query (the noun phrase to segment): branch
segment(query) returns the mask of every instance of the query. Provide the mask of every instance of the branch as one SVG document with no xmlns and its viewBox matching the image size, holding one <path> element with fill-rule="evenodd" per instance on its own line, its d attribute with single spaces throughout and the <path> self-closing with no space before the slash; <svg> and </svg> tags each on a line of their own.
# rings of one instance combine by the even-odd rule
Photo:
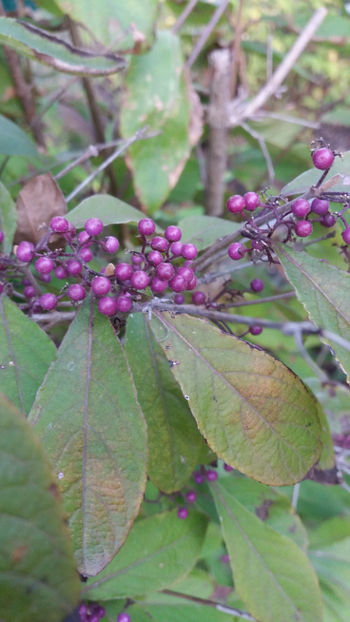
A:
<svg viewBox="0 0 350 622">
<path fill-rule="evenodd" d="M 199 0 L 190 0 L 187 5 L 186 7 L 177 20 L 172 29 L 172 32 L 175 34 L 179 31 L 187 19 L 190 14 L 193 10 L 197 4 Z"/>
<path fill-rule="evenodd" d="M 218 603 L 209 599 L 205 599 L 171 590 L 165 588 L 162 592 L 171 596 L 177 597 L 185 600 L 189 600 L 193 602 L 211 607 L 223 613 L 233 616 L 239 617 L 245 620 L 253 622 L 257 622 L 255 618 L 250 614 L 239 609 Z"/>
<path fill-rule="evenodd" d="M 194 63 L 200 53 L 212 31 L 215 27 L 224 12 L 229 4 L 229 0 L 222 0 L 221 4 L 217 8 L 212 17 L 203 31 L 192 51 L 186 63 L 186 68 L 190 69 Z"/>
</svg>

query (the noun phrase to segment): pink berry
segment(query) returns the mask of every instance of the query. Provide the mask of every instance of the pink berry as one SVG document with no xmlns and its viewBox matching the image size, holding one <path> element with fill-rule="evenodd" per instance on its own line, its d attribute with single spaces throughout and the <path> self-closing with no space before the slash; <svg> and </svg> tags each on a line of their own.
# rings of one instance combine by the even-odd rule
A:
<svg viewBox="0 0 350 622">
<path fill-rule="evenodd" d="M 168 281 L 168 280 L 172 279 L 175 275 L 175 270 L 174 266 L 170 263 L 165 262 L 160 264 L 159 264 L 156 269 L 156 274 L 160 279 Z"/>
<path fill-rule="evenodd" d="M 173 242 L 179 241 L 181 239 L 182 233 L 180 228 L 176 226 L 172 225 L 171 225 L 166 228 L 165 233 L 165 237 L 166 237 L 168 241 Z"/>
<path fill-rule="evenodd" d="M 184 295 L 179 293 L 175 295 L 174 300 L 175 304 L 183 304 L 185 300 L 185 299 Z"/>
<path fill-rule="evenodd" d="M 163 255 L 158 251 L 152 251 L 147 255 L 147 259 L 152 265 L 156 266 L 162 263 L 163 261 Z"/>
<path fill-rule="evenodd" d="M 234 468 L 226 463 L 224 465 L 224 469 L 226 472 L 230 472 L 234 470 Z"/>
<path fill-rule="evenodd" d="M 124 612 L 122 612 L 118 615 L 117 620 L 117 622 L 130 622 L 131 620 L 131 619 L 128 613 Z"/>
<path fill-rule="evenodd" d="M 156 227 L 154 222 L 153 220 L 148 218 L 144 218 L 139 221 L 138 226 L 138 230 L 141 235 L 146 236 L 150 235 L 154 233 Z"/>
<path fill-rule="evenodd" d="M 82 271 L 82 265 L 78 260 L 74 259 L 71 259 L 67 262 L 66 267 L 68 272 L 70 276 L 75 276 L 79 275 Z"/>
<path fill-rule="evenodd" d="M 87 233 L 91 236 L 97 236 L 101 234 L 103 230 L 103 224 L 101 220 L 97 218 L 89 218 L 85 223 L 84 228 Z"/>
<path fill-rule="evenodd" d="M 117 300 L 115 298 L 109 297 L 104 297 L 99 299 L 98 304 L 98 308 L 101 314 L 108 316 L 112 316 L 116 314 L 118 306 L 117 304 Z"/>
<path fill-rule="evenodd" d="M 295 233 L 300 237 L 305 237 L 309 236 L 312 232 L 312 223 L 308 221 L 304 220 L 301 220 L 295 224 Z"/>
<path fill-rule="evenodd" d="M 206 473 L 207 480 L 211 482 L 216 481 L 218 477 L 218 473 L 216 471 L 209 469 Z"/>
<path fill-rule="evenodd" d="M 204 292 L 200 291 L 197 291 L 192 294 L 192 300 L 193 304 L 197 305 L 201 305 L 205 303 L 206 301 L 206 296 Z"/>
<path fill-rule="evenodd" d="M 182 255 L 183 243 L 182 243 L 178 241 L 177 242 L 173 242 L 170 246 L 170 251 L 173 256 L 178 257 Z"/>
<path fill-rule="evenodd" d="M 292 211 L 294 215 L 298 218 L 305 218 L 305 216 L 312 210 L 308 201 L 302 198 L 298 198 L 293 202 L 292 207 Z"/>
<path fill-rule="evenodd" d="M 242 258 L 247 250 L 241 243 L 233 243 L 229 246 L 228 250 L 228 254 L 230 258 L 234 260 L 238 260 Z"/>
<path fill-rule="evenodd" d="M 4 239 L 4 232 L 2 231 L 0 231 L 0 243 L 2 243 Z"/>
<path fill-rule="evenodd" d="M 123 281 L 130 279 L 133 273 L 133 270 L 131 265 L 127 263 L 122 262 L 118 264 L 117 264 L 115 268 L 115 274 L 118 279 L 118 280 Z"/>
<path fill-rule="evenodd" d="M 101 276 L 97 276 L 93 279 L 92 283 L 91 288 L 94 293 L 98 296 L 104 296 L 109 293 L 109 292 L 111 288 L 111 284 L 110 280 L 106 277 Z"/>
<path fill-rule="evenodd" d="M 185 519 L 187 518 L 189 513 L 187 508 L 185 507 L 180 507 L 178 510 L 177 514 L 179 519 Z"/>
<path fill-rule="evenodd" d="M 47 283 L 51 282 L 52 278 L 52 275 L 50 274 L 39 274 L 39 280 L 44 282 Z"/>
<path fill-rule="evenodd" d="M 184 278 L 180 275 L 176 275 L 169 283 L 169 287 L 173 290 L 172 291 L 180 293 L 186 289 L 186 284 L 187 284 Z"/>
<path fill-rule="evenodd" d="M 85 298 L 86 294 L 85 288 L 82 285 L 78 284 L 72 284 L 68 289 L 68 296 L 72 301 L 77 302 L 82 300 Z"/>
<path fill-rule="evenodd" d="M 30 298 L 34 297 L 36 293 L 34 286 L 28 285 L 24 287 L 24 293 L 25 297 Z"/>
<path fill-rule="evenodd" d="M 335 216 L 331 213 L 327 212 L 322 218 L 320 222 L 322 226 L 329 228 L 333 227 L 335 225 L 336 221 L 336 220 Z"/>
<path fill-rule="evenodd" d="M 131 283 L 134 288 L 139 289 L 144 289 L 149 285 L 151 281 L 151 278 L 145 271 L 139 270 L 133 273 L 131 277 Z"/>
<path fill-rule="evenodd" d="M 193 490 L 191 490 L 186 493 L 186 498 L 187 502 L 192 504 L 193 503 L 196 501 L 197 497 L 197 495 L 195 491 Z"/>
<path fill-rule="evenodd" d="M 113 254 L 117 252 L 119 248 L 119 242 L 117 238 L 113 236 L 107 236 L 104 241 L 103 244 L 105 251 L 109 253 L 109 254 Z"/>
<path fill-rule="evenodd" d="M 53 232 L 63 233 L 68 231 L 69 227 L 69 224 L 66 218 L 59 216 L 52 218 L 50 222 L 50 227 Z"/>
<path fill-rule="evenodd" d="M 68 276 L 68 272 L 66 268 L 62 265 L 58 265 L 55 269 L 54 273 L 56 278 L 61 279 L 66 279 Z"/>
<path fill-rule="evenodd" d="M 253 292 L 257 293 L 262 291 L 264 288 L 264 284 L 262 280 L 258 278 L 256 278 L 251 281 L 250 286 Z"/>
<path fill-rule="evenodd" d="M 45 274 L 49 274 L 54 268 L 54 262 L 48 257 L 43 256 L 43 257 L 38 258 L 35 263 L 35 269 L 36 269 L 38 273 L 45 275 Z"/>
<path fill-rule="evenodd" d="M 57 298 L 54 294 L 50 293 L 46 293 L 41 296 L 39 300 L 40 306 L 44 309 L 49 311 L 54 309 L 56 307 L 57 303 Z"/>
<path fill-rule="evenodd" d="M 344 241 L 346 244 L 350 244 L 350 227 L 347 227 L 342 233 L 342 237 Z"/>
<path fill-rule="evenodd" d="M 16 256 L 18 260 L 22 262 L 27 263 L 31 261 L 34 255 L 34 246 L 31 242 L 23 241 L 21 241 L 16 250 Z"/>
<path fill-rule="evenodd" d="M 333 163 L 334 159 L 334 154 L 330 149 L 326 148 L 321 148 L 316 150 L 312 156 L 313 163 L 316 168 L 321 170 L 325 170 L 331 167 Z"/>
<path fill-rule="evenodd" d="M 254 192 L 248 192 L 244 194 L 244 198 L 246 209 L 250 211 L 254 211 L 259 205 L 260 204 L 260 200 L 258 194 Z"/>
<path fill-rule="evenodd" d="M 162 280 L 156 276 L 152 279 L 151 285 L 151 289 L 153 293 L 158 294 L 163 293 L 168 287 L 168 281 Z"/>
<path fill-rule="evenodd" d="M 132 307 L 132 300 L 130 296 L 124 295 L 120 295 L 117 299 L 117 305 L 116 307 L 118 312 L 122 312 L 125 313 L 130 311 Z"/>
<path fill-rule="evenodd" d="M 252 325 L 251 327 L 250 325 L 249 331 L 252 335 L 256 336 L 261 334 L 263 330 L 263 328 L 259 325 Z"/>
<path fill-rule="evenodd" d="M 133 254 L 132 257 L 132 264 L 136 266 L 140 266 L 143 262 L 144 260 L 142 256 L 138 254 Z"/>
<path fill-rule="evenodd" d="M 312 201 L 311 206 L 311 208 L 313 212 L 319 215 L 323 216 L 328 212 L 329 208 L 329 201 L 316 198 Z"/>
<path fill-rule="evenodd" d="M 187 283 L 186 290 L 194 290 L 197 286 L 197 280 L 195 276 L 193 276 L 191 280 Z"/>
<path fill-rule="evenodd" d="M 91 239 L 89 233 L 88 235 L 87 231 L 84 230 L 80 232 L 78 236 L 78 241 L 80 245 L 90 245 L 93 243 Z"/>
<path fill-rule="evenodd" d="M 93 256 L 93 254 L 91 250 L 87 246 L 83 246 L 79 251 L 79 257 L 85 262 L 89 262 L 92 260 Z"/>
<path fill-rule="evenodd" d="M 164 238 L 160 236 L 156 236 L 152 239 L 151 244 L 152 250 L 156 250 L 161 252 L 165 252 L 168 250 L 169 246 L 169 241 Z"/>
<path fill-rule="evenodd" d="M 242 212 L 246 206 L 244 197 L 243 196 L 236 194 L 237 195 L 233 195 L 228 199 L 227 204 L 227 208 L 231 213 L 235 213 Z"/>
<path fill-rule="evenodd" d="M 198 250 L 196 246 L 191 243 L 187 243 L 189 244 L 184 244 L 182 250 L 182 255 L 185 259 L 190 260 L 192 260 L 196 258 L 198 254 Z"/>
</svg>

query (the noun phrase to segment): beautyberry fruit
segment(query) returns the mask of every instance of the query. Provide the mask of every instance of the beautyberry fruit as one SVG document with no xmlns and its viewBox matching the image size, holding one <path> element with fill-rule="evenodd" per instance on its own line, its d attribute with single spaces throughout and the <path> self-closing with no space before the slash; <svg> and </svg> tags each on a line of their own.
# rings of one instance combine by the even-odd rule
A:
<svg viewBox="0 0 350 622">
<path fill-rule="evenodd" d="M 30 298 L 34 297 L 36 292 L 34 287 L 32 285 L 28 285 L 24 287 L 24 294 L 26 298 Z"/>
<path fill-rule="evenodd" d="M 89 218 L 85 223 L 84 228 L 87 233 L 91 236 L 97 236 L 101 234 L 103 230 L 103 224 L 101 220 L 97 218 Z"/>
<path fill-rule="evenodd" d="M 23 241 L 21 241 L 16 250 L 16 257 L 17 257 L 19 261 L 26 263 L 30 262 L 32 260 L 34 253 L 34 246 L 31 242 Z"/>
<path fill-rule="evenodd" d="M 98 304 L 98 308 L 101 314 L 109 316 L 114 316 L 117 311 L 117 302 L 115 298 L 109 297 L 104 297 L 99 299 Z"/>
<path fill-rule="evenodd" d="M 304 220 L 301 220 L 295 224 L 295 233 L 300 237 L 305 237 L 309 236 L 312 232 L 312 223 L 308 221 Z"/>
<path fill-rule="evenodd" d="M 258 278 L 256 278 L 252 280 L 250 284 L 251 290 L 256 293 L 261 292 L 264 288 L 264 284 L 262 280 Z"/>
<path fill-rule="evenodd" d="M 85 288 L 82 285 L 78 284 L 72 284 L 68 289 L 68 296 L 72 301 L 77 302 L 82 300 L 85 298 L 86 294 Z"/>
<path fill-rule="evenodd" d="M 305 216 L 312 210 L 308 201 L 302 198 L 298 198 L 293 202 L 292 207 L 292 211 L 294 215 L 298 218 L 305 218 Z"/>
<path fill-rule="evenodd" d="M 4 239 L 4 232 L 2 231 L 0 231 L 0 243 L 2 243 Z"/>
<path fill-rule="evenodd" d="M 91 249 L 86 246 L 83 246 L 79 251 L 79 255 L 81 259 L 85 262 L 90 262 L 93 257 L 93 253 L 92 253 Z"/>
<path fill-rule="evenodd" d="M 178 294 L 175 295 L 174 300 L 175 304 L 183 304 L 185 300 L 185 298 L 183 294 L 178 293 Z"/>
<path fill-rule="evenodd" d="M 57 298 L 54 294 L 50 293 L 45 293 L 40 297 L 39 301 L 40 305 L 43 309 L 48 311 L 52 310 L 56 307 L 57 303 Z"/>
<path fill-rule="evenodd" d="M 132 307 L 132 299 L 127 295 L 120 295 L 117 299 L 117 311 L 125 313 L 130 311 Z"/>
<path fill-rule="evenodd" d="M 334 154 L 330 149 L 326 148 L 321 148 L 316 150 L 312 156 L 313 163 L 316 168 L 321 170 L 325 170 L 331 167 L 333 163 L 334 159 Z"/>
<path fill-rule="evenodd" d="M 177 275 L 181 276 L 187 283 L 193 278 L 194 274 L 193 270 L 190 267 L 186 266 L 181 266 L 177 271 Z"/>
<path fill-rule="evenodd" d="M 180 228 L 176 226 L 172 225 L 171 225 L 166 228 L 165 233 L 165 237 L 166 237 L 168 241 L 173 242 L 179 241 L 181 239 L 182 233 Z"/>
<path fill-rule="evenodd" d="M 111 283 L 109 279 L 105 277 L 101 276 L 96 276 L 92 281 L 91 290 L 98 296 L 104 296 L 109 293 L 109 292 L 111 288 Z"/>
<path fill-rule="evenodd" d="M 117 238 L 113 236 L 107 236 L 103 242 L 103 246 L 106 252 L 110 254 L 113 254 L 117 252 L 119 248 L 119 242 Z"/>
<path fill-rule="evenodd" d="M 179 242 L 173 242 L 170 246 L 170 251 L 173 256 L 178 257 L 182 255 L 183 243 L 178 241 Z"/>
<path fill-rule="evenodd" d="M 87 231 L 84 230 L 80 232 L 78 236 L 78 241 L 80 245 L 92 245 L 93 241 L 91 240 L 90 236 L 87 232 Z"/>
<path fill-rule="evenodd" d="M 201 305 L 205 303 L 206 301 L 206 297 L 205 293 L 199 290 L 192 294 L 192 300 L 193 304 L 197 305 Z"/>
<path fill-rule="evenodd" d="M 54 262 L 48 257 L 41 257 L 36 260 L 35 264 L 35 268 L 39 274 L 49 274 L 54 268 Z"/>
<path fill-rule="evenodd" d="M 122 612 L 118 615 L 117 620 L 117 622 L 130 622 L 131 620 L 131 619 L 128 613 L 124 612 Z"/>
<path fill-rule="evenodd" d="M 236 194 L 237 195 L 233 195 L 228 199 L 227 204 L 227 208 L 231 213 L 235 213 L 242 212 L 246 206 L 245 203 L 243 196 Z"/>
<path fill-rule="evenodd" d="M 134 266 L 140 266 L 143 262 L 144 260 L 142 256 L 138 254 L 133 254 L 131 259 Z"/>
<path fill-rule="evenodd" d="M 145 236 L 153 234 L 155 230 L 156 226 L 153 220 L 148 218 L 144 218 L 139 221 L 138 225 L 138 229 L 139 233 Z"/>
<path fill-rule="evenodd" d="M 163 255 L 158 251 L 152 251 L 147 255 L 147 259 L 152 265 L 156 266 L 162 263 L 163 261 Z"/>
<path fill-rule="evenodd" d="M 170 263 L 168 263 L 164 262 L 157 266 L 156 270 L 156 274 L 160 279 L 168 281 L 168 280 L 172 279 L 175 275 L 175 270 L 174 266 Z"/>
<path fill-rule="evenodd" d="M 173 290 L 172 291 L 180 293 L 186 289 L 186 284 L 187 284 L 184 278 L 180 275 L 176 275 L 169 283 L 169 287 Z"/>
<path fill-rule="evenodd" d="M 216 471 L 209 469 L 206 473 L 207 480 L 211 482 L 216 481 L 218 477 L 218 473 Z"/>
<path fill-rule="evenodd" d="M 189 244 L 184 244 L 182 250 L 182 255 L 185 259 L 190 260 L 192 260 L 196 258 L 198 254 L 198 250 L 196 246 L 191 243 L 187 243 Z"/>
<path fill-rule="evenodd" d="M 329 201 L 316 198 L 312 201 L 311 206 L 311 208 L 313 212 L 319 215 L 323 216 L 328 212 L 329 208 Z"/>
<path fill-rule="evenodd" d="M 258 194 L 254 192 L 248 192 L 244 194 L 245 208 L 250 211 L 254 211 L 259 205 L 260 204 L 260 200 Z"/>
<path fill-rule="evenodd" d="M 224 465 L 224 469 L 226 472 L 230 472 L 234 470 L 234 468 L 226 463 Z"/>
<path fill-rule="evenodd" d="M 193 474 L 193 476 L 195 481 L 198 485 L 203 484 L 204 480 L 205 480 L 204 475 L 200 472 L 198 471 Z"/>
<path fill-rule="evenodd" d="M 185 507 L 180 507 L 177 512 L 177 515 L 179 519 L 185 519 L 187 518 L 189 513 L 187 508 Z"/>
<path fill-rule="evenodd" d="M 191 490 L 186 493 L 186 499 L 188 503 L 194 503 L 196 500 L 197 499 L 197 495 L 195 491 L 193 490 Z"/>
<path fill-rule="evenodd" d="M 168 250 L 169 246 L 169 241 L 164 238 L 160 236 L 155 236 L 152 240 L 151 242 L 151 246 L 153 250 L 157 250 L 161 252 L 165 252 Z"/>
<path fill-rule="evenodd" d="M 59 216 L 55 216 L 57 217 L 52 218 L 50 222 L 50 227 L 53 232 L 63 233 L 69 230 L 69 224 L 66 218 Z"/>
<path fill-rule="evenodd" d="M 252 325 L 251 327 L 250 325 L 249 331 L 252 335 L 256 336 L 261 334 L 263 330 L 263 329 L 261 326 L 257 325 Z"/>
<path fill-rule="evenodd" d="M 187 283 L 186 290 L 192 290 L 196 288 L 197 286 L 197 280 L 195 276 L 193 276 L 191 280 Z"/>
<path fill-rule="evenodd" d="M 65 279 L 68 277 L 68 273 L 67 269 L 63 266 L 62 265 L 58 265 L 55 269 L 54 273 L 56 278 L 61 279 Z"/>
<path fill-rule="evenodd" d="M 332 213 L 328 212 L 322 217 L 320 222 L 322 226 L 329 228 L 330 228 L 334 226 L 336 222 L 336 218 L 335 217 Z"/>
<path fill-rule="evenodd" d="M 127 263 L 122 262 L 118 264 L 117 264 L 115 268 L 115 274 L 118 279 L 118 280 L 123 281 L 130 279 L 133 273 L 133 270 L 131 265 Z"/>
<path fill-rule="evenodd" d="M 350 227 L 347 227 L 342 233 L 342 237 L 344 241 L 346 244 L 350 244 Z"/>
<path fill-rule="evenodd" d="M 231 244 L 228 249 L 228 254 L 230 258 L 234 260 L 238 260 L 242 258 L 247 250 L 241 243 L 236 243 Z"/>
<path fill-rule="evenodd" d="M 82 265 L 78 260 L 74 259 L 71 259 L 67 262 L 66 267 L 68 272 L 70 276 L 75 276 L 79 275 L 82 271 Z"/>
<path fill-rule="evenodd" d="M 144 289 L 149 285 L 151 281 L 151 278 L 145 271 L 139 270 L 133 273 L 131 277 L 131 283 L 134 288 L 139 289 Z"/>
<path fill-rule="evenodd" d="M 168 281 L 162 280 L 156 276 L 152 279 L 151 285 L 151 289 L 153 293 L 158 294 L 162 293 L 167 289 L 168 285 Z"/>
</svg>

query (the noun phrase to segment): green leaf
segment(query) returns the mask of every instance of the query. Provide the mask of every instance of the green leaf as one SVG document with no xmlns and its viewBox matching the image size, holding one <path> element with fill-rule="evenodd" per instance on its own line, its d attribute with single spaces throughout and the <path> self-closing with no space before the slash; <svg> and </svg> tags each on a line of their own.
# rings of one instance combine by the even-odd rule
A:
<svg viewBox="0 0 350 622">
<path fill-rule="evenodd" d="M 91 75 L 100 76 L 115 73 L 126 67 L 123 58 L 110 53 L 101 55 L 96 55 L 84 50 L 79 49 L 53 35 L 48 31 L 42 30 L 29 23 L 6 17 L 0 17 L 0 42 L 33 59 L 50 66 L 61 72 L 87 76 Z"/>
<path fill-rule="evenodd" d="M 303 304 L 311 319 L 318 327 L 326 329 L 339 335 L 350 342 L 350 274 L 330 264 L 325 260 L 316 258 L 303 251 L 298 252 L 286 247 L 280 248 L 276 250 L 287 277 L 294 288 L 298 298 Z M 326 343 L 330 343 L 346 373 L 350 376 L 350 353 L 347 349 L 335 342 L 327 339 Z"/>
<path fill-rule="evenodd" d="M 212 484 L 212 490 L 219 515 L 223 534 L 229 553 L 237 591 L 248 609 L 261 622 L 274 622 L 278 621 L 289 622 L 314 622 L 322 620 L 322 600 L 317 578 L 306 556 L 293 541 L 275 531 L 244 508 L 227 486 L 228 479 Z"/>
<path fill-rule="evenodd" d="M 65 516 L 56 485 L 41 447 L 30 426 L 22 415 L 4 396 L 0 396 L 0 551 L 0 619 L 6 622 L 43 622 L 62 622 L 63 617 L 72 611 L 78 601 L 80 592 L 80 583 L 75 567 L 72 547 L 68 531 L 65 525 Z"/>
<path fill-rule="evenodd" d="M 153 605 L 145 603 L 144 605 L 133 605 L 129 610 L 131 618 L 133 622 L 144 622 L 147 620 L 152 620 L 152 622 L 181 622 L 240 622 L 241 618 L 227 614 L 206 605 L 202 605 L 177 598 L 175 603 L 163 605 Z"/>
<path fill-rule="evenodd" d="M 12 249 L 12 243 L 17 223 L 17 213 L 15 204 L 12 199 L 11 196 L 5 186 L 0 181 L 0 230 L 2 230 L 4 234 L 3 251 L 4 249 L 5 254 L 9 254 Z M 1 125 L 1 118 L 0 123 Z"/>
<path fill-rule="evenodd" d="M 143 55 L 132 57 L 126 79 L 126 90 L 121 113 L 121 135 L 128 138 L 146 123 L 151 129 L 161 132 L 149 140 L 136 142 L 129 148 L 128 163 L 133 172 L 135 189 L 141 204 L 152 213 L 160 206 L 176 183 L 190 154 L 189 135 L 189 101 L 183 71 L 183 61 L 179 39 L 169 31 L 158 31 L 156 42 L 151 51 Z"/>
<path fill-rule="evenodd" d="M 110 195 L 97 194 L 84 200 L 72 210 L 68 213 L 67 218 L 72 224 L 78 228 L 83 227 L 86 220 L 91 217 L 97 217 L 103 222 L 104 226 L 112 224 L 136 223 L 144 217 L 143 213 L 124 202 Z"/>
<path fill-rule="evenodd" d="M 186 483 L 198 461 L 200 452 L 204 442 L 198 430 L 188 405 L 182 394 L 180 389 L 171 372 L 169 362 L 154 338 L 144 314 L 136 313 L 128 318 L 125 349 L 133 374 L 140 404 L 147 421 L 149 442 L 149 476 L 153 482 L 160 490 L 169 493 L 179 490 Z"/>
<path fill-rule="evenodd" d="M 7 296 L 0 296 L 0 332 L 1 390 L 24 415 L 28 413 L 34 401 L 36 393 L 49 367 L 56 355 L 56 348 L 48 336 L 39 328 L 37 324 L 24 315 L 12 301 Z"/>
<path fill-rule="evenodd" d="M 95 310 L 88 300 L 78 313 L 59 348 L 57 360 L 50 370 L 33 406 L 30 417 L 58 476 L 66 510 L 70 518 L 70 525 L 78 564 L 81 572 L 86 575 L 95 575 L 108 563 L 123 543 L 140 506 L 145 486 L 146 450 L 146 436 L 145 423 L 136 398 L 132 377 L 122 349 L 109 321 Z"/>
<path fill-rule="evenodd" d="M 333 192 L 350 192 L 350 151 L 348 151 L 343 153 L 341 158 L 336 158 L 332 167 L 326 178 L 325 183 L 334 178 L 334 184 L 328 189 Z M 290 195 L 303 193 L 310 189 L 310 187 L 316 184 L 322 175 L 322 171 L 314 168 L 306 171 L 297 177 L 289 183 L 282 189 L 281 194 L 288 196 Z"/>
<path fill-rule="evenodd" d="M 84 589 L 84 593 L 88 599 L 105 600 L 128 597 L 163 589 L 169 586 L 186 575 L 193 567 L 199 555 L 204 540 L 207 522 L 204 516 L 191 510 L 186 520 L 179 520 L 176 509 L 138 521 L 134 525 L 125 544 L 106 569 L 101 572 L 96 580 L 91 579 Z"/>
<path fill-rule="evenodd" d="M 196 244 L 199 250 L 202 250 L 210 245 L 219 238 L 233 233 L 239 229 L 241 225 L 238 223 L 226 220 L 220 218 L 202 215 L 190 216 L 185 218 L 178 223 L 182 231 L 182 241 L 187 243 L 190 242 Z"/>
<path fill-rule="evenodd" d="M 0 155 L 10 156 L 17 155 L 30 157 L 37 156 L 38 154 L 35 144 L 27 134 L 16 124 L 2 115 L 0 115 Z"/>
<path fill-rule="evenodd" d="M 271 485 L 282 485 L 300 480 L 317 460 L 320 453 L 320 425 L 317 414 L 317 404 L 315 399 L 299 378 L 281 363 L 266 353 L 241 340 L 223 333 L 208 322 L 183 315 L 174 317 L 164 313 L 154 313 L 151 325 L 158 342 L 172 360 L 179 362 L 172 370 L 188 402 L 200 430 L 211 448 L 225 461 L 250 477 Z"/>
</svg>

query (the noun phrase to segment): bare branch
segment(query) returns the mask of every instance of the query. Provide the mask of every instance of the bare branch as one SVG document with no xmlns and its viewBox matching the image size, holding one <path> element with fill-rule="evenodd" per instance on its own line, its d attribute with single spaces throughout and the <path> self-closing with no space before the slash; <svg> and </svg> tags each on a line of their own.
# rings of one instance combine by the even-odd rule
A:
<svg viewBox="0 0 350 622">
<path fill-rule="evenodd" d="M 229 4 L 229 0 L 222 0 L 221 4 L 217 8 L 212 17 L 203 31 L 192 51 L 186 63 L 187 68 L 191 68 L 200 53 L 212 31 L 215 27 L 218 22 Z"/>
<path fill-rule="evenodd" d="M 197 4 L 199 0 L 189 0 L 189 1 L 186 7 L 177 20 L 172 29 L 172 32 L 175 34 L 179 31 L 187 19 L 190 14 L 193 10 Z"/>
<path fill-rule="evenodd" d="M 163 589 L 162 592 L 171 596 L 177 597 L 181 599 L 187 600 L 211 607 L 221 612 L 232 616 L 239 617 L 245 620 L 253 622 L 257 622 L 255 618 L 250 614 L 239 609 L 235 608 L 207 599 L 200 598 L 195 596 L 182 593 L 167 589 Z"/>
</svg>

